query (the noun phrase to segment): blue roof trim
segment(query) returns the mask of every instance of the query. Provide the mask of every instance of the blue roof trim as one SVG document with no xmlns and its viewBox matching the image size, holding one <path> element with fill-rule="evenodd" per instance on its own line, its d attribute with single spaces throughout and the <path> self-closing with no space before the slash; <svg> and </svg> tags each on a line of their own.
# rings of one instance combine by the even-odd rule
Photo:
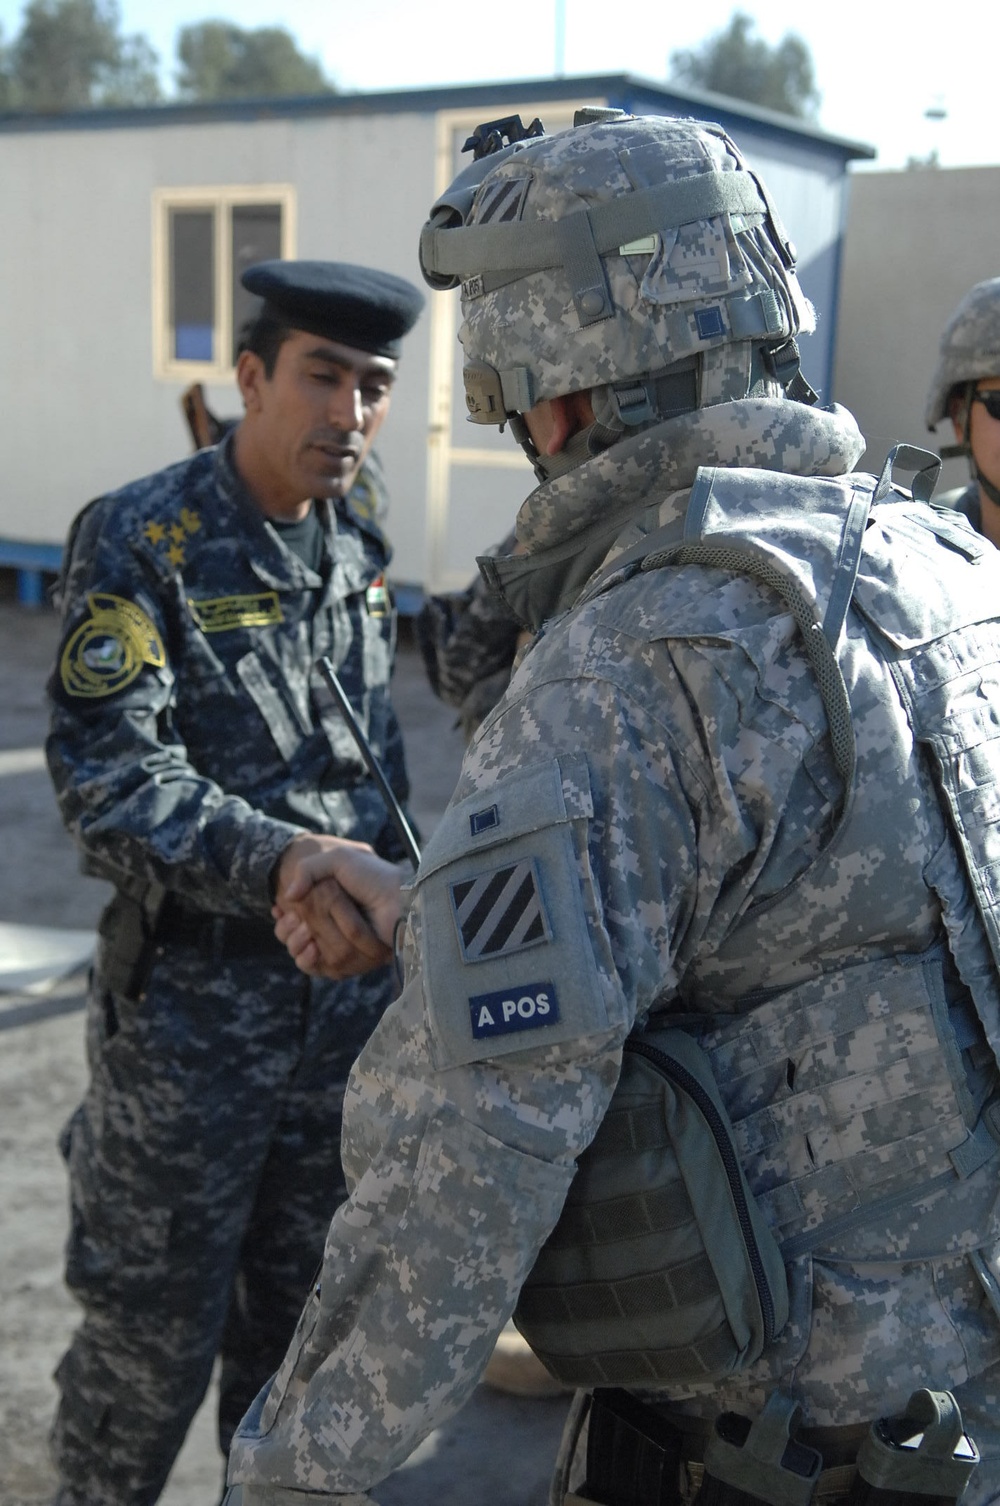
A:
<svg viewBox="0 0 1000 1506">
<path fill-rule="evenodd" d="M 336 93 L 287 98 L 272 98 L 69 111 L 58 113 L 0 112 L 0 133 L 115 130 L 238 121 L 305 118 L 321 116 L 393 113 L 431 113 L 443 109 L 506 106 L 513 100 L 598 98 L 635 113 L 664 113 L 694 115 L 715 120 L 738 138 L 740 127 L 751 123 L 757 131 L 839 156 L 843 160 L 875 158 L 875 149 L 867 144 L 832 136 L 805 122 L 723 96 L 676 88 L 627 74 L 569 76 L 364 93 Z"/>
<path fill-rule="evenodd" d="M 48 544 L 0 538 L 0 567 L 20 569 L 42 570 L 58 573 L 62 566 L 63 547 L 59 544 Z"/>
</svg>

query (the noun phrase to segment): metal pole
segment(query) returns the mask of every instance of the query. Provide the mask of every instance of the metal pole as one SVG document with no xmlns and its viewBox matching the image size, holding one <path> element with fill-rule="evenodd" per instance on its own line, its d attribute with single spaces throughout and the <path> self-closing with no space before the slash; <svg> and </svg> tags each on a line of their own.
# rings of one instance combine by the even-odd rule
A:
<svg viewBox="0 0 1000 1506">
<path fill-rule="evenodd" d="M 376 784 L 415 870 L 420 864 L 420 851 L 415 836 L 356 717 L 355 713 L 329 658 L 325 657 L 319 660 L 318 666 L 337 703 L 371 776 Z"/>
<path fill-rule="evenodd" d="M 565 14 L 566 0 L 555 0 L 555 77 L 564 77 L 565 69 Z"/>
</svg>

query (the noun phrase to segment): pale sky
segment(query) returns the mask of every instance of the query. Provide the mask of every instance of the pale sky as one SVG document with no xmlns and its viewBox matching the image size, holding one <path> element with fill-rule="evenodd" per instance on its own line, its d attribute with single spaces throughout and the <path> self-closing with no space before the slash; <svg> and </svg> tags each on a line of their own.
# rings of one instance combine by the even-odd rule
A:
<svg viewBox="0 0 1000 1506">
<path fill-rule="evenodd" d="M 834 0 L 792 8 L 783 0 L 672 5 L 666 0 L 487 0 L 377 0 L 370 4 L 332 0 L 118 0 L 124 33 L 143 32 L 162 58 L 164 86 L 172 86 L 175 36 L 180 26 L 208 19 L 228 19 L 245 28 L 280 25 L 291 31 L 302 51 L 318 59 L 339 90 L 353 92 L 547 77 L 560 70 L 567 75 L 626 72 L 656 83 L 666 82 L 670 51 L 695 45 L 726 25 L 735 7 L 754 16 L 757 34 L 773 45 L 792 29 L 809 45 L 822 97 L 818 125 L 831 134 L 877 147 L 876 169 L 902 168 L 909 156 L 925 157 L 935 148 L 944 167 L 1000 162 L 1000 130 L 989 109 L 996 96 L 996 61 L 1000 14 L 995 0 L 964 0 L 953 21 L 937 8 L 906 6 L 884 0 Z M 8 42 L 19 27 L 24 0 L 0 0 L 0 25 Z M 928 119 L 926 110 L 945 111 L 945 119 Z"/>
</svg>

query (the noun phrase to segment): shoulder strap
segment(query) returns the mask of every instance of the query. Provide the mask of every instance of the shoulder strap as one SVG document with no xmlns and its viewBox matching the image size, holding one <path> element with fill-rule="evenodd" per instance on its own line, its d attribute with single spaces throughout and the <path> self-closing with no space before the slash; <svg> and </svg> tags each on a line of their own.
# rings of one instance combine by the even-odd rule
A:
<svg viewBox="0 0 1000 1506">
<path fill-rule="evenodd" d="M 590 600 L 639 573 L 670 566 L 694 565 L 721 569 L 759 581 L 773 590 L 791 613 L 801 633 L 805 650 L 817 680 L 829 723 L 835 766 L 842 780 L 844 793 L 831 841 L 847 816 L 853 789 L 856 760 L 855 736 L 849 696 L 837 656 L 837 646 L 857 577 L 864 534 L 872 498 L 870 491 L 855 488 L 848 506 L 834 585 L 821 622 L 815 604 L 797 582 L 745 540 L 719 535 L 705 539 L 698 526 L 720 468 L 700 468 L 692 488 L 683 537 L 679 539 L 676 523 L 651 532 L 617 559 L 587 591 L 584 600 Z"/>
</svg>

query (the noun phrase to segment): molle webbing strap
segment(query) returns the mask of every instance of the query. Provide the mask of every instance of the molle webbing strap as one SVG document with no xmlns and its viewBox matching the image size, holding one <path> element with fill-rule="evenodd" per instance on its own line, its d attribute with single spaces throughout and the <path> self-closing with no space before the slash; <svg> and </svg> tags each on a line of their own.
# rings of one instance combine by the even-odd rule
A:
<svg viewBox="0 0 1000 1506">
<path fill-rule="evenodd" d="M 837 574 L 828 602 L 822 625 L 824 638 L 834 649 L 838 643 L 854 591 L 860 566 L 863 538 L 870 511 L 870 498 L 866 493 L 854 491 L 849 505 L 837 563 Z"/>
<path fill-rule="evenodd" d="M 788 1319 L 788 1292 L 782 1257 L 746 1183 L 717 1084 L 697 1043 L 683 1031 L 661 1027 L 628 1038 L 617 1091 L 591 1145 L 583 1154 L 559 1219 L 521 1290 L 514 1317 L 518 1327 L 552 1374 L 570 1386 L 657 1386 L 728 1376 L 751 1365 Z"/>
<path fill-rule="evenodd" d="M 532 1324 L 543 1325 L 538 1333 L 549 1333 L 551 1324 L 649 1322 L 702 1301 L 709 1303 L 717 1287 L 711 1263 L 703 1250 L 689 1250 L 688 1259 L 626 1277 L 596 1279 L 593 1271 L 577 1283 L 540 1279 L 538 1268 L 519 1296 L 517 1319 L 532 1333 Z M 639 1192 L 599 1201 L 569 1199 L 547 1244 L 548 1257 L 584 1244 L 593 1250 L 612 1250 L 620 1240 L 662 1239 L 683 1230 L 694 1216 L 683 1179 L 679 1174 Z M 570 1354 L 547 1355 L 535 1340 L 535 1346 L 566 1384 L 593 1385 L 596 1374 L 604 1385 L 636 1383 L 637 1372 L 654 1384 L 682 1378 L 690 1368 L 690 1354 L 649 1346 L 640 1354 L 608 1351 L 577 1361 Z M 671 1145 L 660 1103 L 644 1103 L 620 1111 L 613 1107 L 601 1124 L 600 1156 L 646 1155 Z M 716 1334 L 702 1338 L 698 1346 L 700 1361 L 708 1374 L 723 1359 L 731 1339 L 721 1328 Z"/>
<path fill-rule="evenodd" d="M 874 497 L 855 487 L 848 508 L 832 587 L 822 622 L 818 619 L 816 606 L 797 579 L 751 543 L 730 535 L 702 535 L 705 513 L 712 492 L 714 472 L 701 470 L 692 489 L 684 526 L 684 539 L 679 541 L 673 528 L 657 529 L 626 551 L 587 589 L 582 601 L 590 600 L 622 581 L 637 568 L 643 573 L 668 566 L 694 565 L 720 569 L 758 581 L 774 591 L 792 615 L 800 631 L 806 653 L 815 674 L 828 720 L 834 762 L 844 787 L 837 827 L 827 840 L 831 842 L 849 810 L 856 764 L 856 748 L 850 699 L 837 657 L 837 646 L 857 578 L 866 523 Z M 888 490 L 893 459 L 913 470 L 936 458 L 911 447 L 898 446 L 891 454 L 880 484 L 883 496 Z M 921 490 L 934 483 L 920 470 Z"/>
<path fill-rule="evenodd" d="M 776 296 L 771 289 L 765 289 L 748 297 L 732 295 L 723 300 L 730 320 L 730 332 L 735 340 L 761 339 L 769 335 L 780 335 L 784 327 L 784 318 Z"/>
<path fill-rule="evenodd" d="M 464 279 L 477 274 L 520 275 L 564 264 L 565 229 L 580 215 L 585 218 L 587 235 L 599 255 L 605 255 L 646 236 L 724 214 L 766 215 L 769 210 L 754 176 L 746 171 L 706 173 L 626 194 L 565 216 L 560 220 L 473 225 L 443 229 L 425 225 L 421 235 L 420 262 L 431 272 Z M 584 234 L 584 223 L 581 219 L 578 229 Z"/>
</svg>

